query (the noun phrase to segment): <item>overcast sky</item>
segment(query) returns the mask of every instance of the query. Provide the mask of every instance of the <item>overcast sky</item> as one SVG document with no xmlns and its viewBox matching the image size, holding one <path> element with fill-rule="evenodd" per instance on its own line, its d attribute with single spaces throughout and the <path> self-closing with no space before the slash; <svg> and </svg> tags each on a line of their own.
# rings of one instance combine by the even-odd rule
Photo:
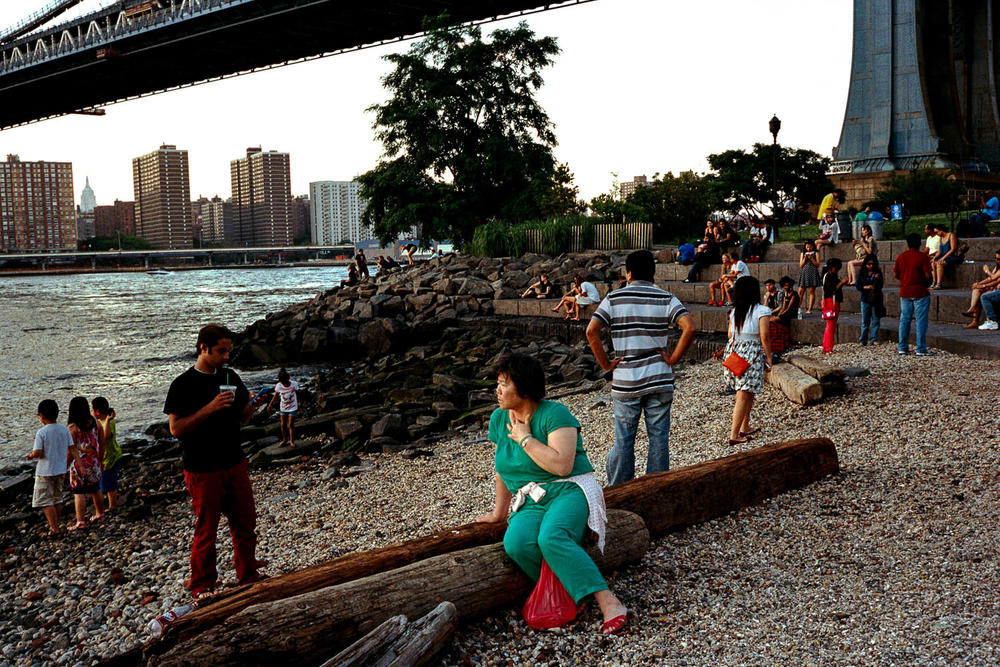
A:
<svg viewBox="0 0 1000 667">
<path fill-rule="evenodd" d="M 768 121 L 775 112 L 782 119 L 781 143 L 829 154 L 839 139 L 850 75 L 852 0 L 598 0 L 527 17 L 536 34 L 557 36 L 562 52 L 546 75 L 540 99 L 556 126 L 558 159 L 569 163 L 584 198 L 609 191 L 616 174 L 624 181 L 643 173 L 707 169 L 706 154 L 769 140 Z M 77 197 L 88 175 L 99 204 L 132 199 L 131 159 L 168 142 L 190 151 L 191 194 L 230 196 L 229 162 L 253 145 L 290 153 L 293 194 L 307 194 L 309 181 L 348 180 L 374 166 L 380 154 L 365 107 L 387 98 L 379 79 L 388 71 L 382 55 L 407 48 L 405 43 L 323 59 L 107 107 L 106 117 L 66 117 L 0 132 L 0 155 L 17 152 L 23 160 L 72 161 Z M 46 4 L 49 0 L 3 0 L 0 4 L 0 24 L 8 25 Z M 87 0 L 74 14 L 107 4 L 107 0 Z M 488 23 L 486 30 L 516 22 Z"/>
</svg>

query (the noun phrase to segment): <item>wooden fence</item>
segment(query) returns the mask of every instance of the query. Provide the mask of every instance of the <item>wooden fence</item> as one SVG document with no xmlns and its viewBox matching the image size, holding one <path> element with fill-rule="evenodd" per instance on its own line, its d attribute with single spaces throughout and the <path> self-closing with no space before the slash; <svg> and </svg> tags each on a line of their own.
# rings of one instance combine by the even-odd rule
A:
<svg viewBox="0 0 1000 667">
<path fill-rule="evenodd" d="M 593 236 L 592 249 L 601 250 L 621 250 L 650 249 L 652 245 L 652 223 L 608 223 L 593 225 Z M 545 253 L 541 229 L 526 230 L 526 252 Z M 584 248 L 582 238 L 582 227 L 573 225 L 570 229 L 570 238 L 568 247 L 562 249 L 563 252 L 581 252 Z"/>
</svg>

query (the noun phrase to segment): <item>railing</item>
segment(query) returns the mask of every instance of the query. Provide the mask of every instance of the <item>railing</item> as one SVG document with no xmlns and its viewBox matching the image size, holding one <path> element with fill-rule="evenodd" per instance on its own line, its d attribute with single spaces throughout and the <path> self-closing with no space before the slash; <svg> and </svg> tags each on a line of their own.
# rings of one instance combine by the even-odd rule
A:
<svg viewBox="0 0 1000 667">
<path fill-rule="evenodd" d="M 0 32 L 0 44 L 11 41 L 40 26 L 64 11 L 83 1 L 81 0 L 53 0 L 49 4 L 28 16 L 10 28 Z"/>
<path fill-rule="evenodd" d="M 592 249 L 601 250 L 624 250 L 647 249 L 652 248 L 652 223 L 608 223 L 593 225 L 594 238 L 591 244 Z M 530 229 L 525 232 L 526 247 L 524 251 L 535 253 L 546 253 L 542 229 Z M 582 226 L 572 226 L 570 230 L 570 239 L 567 247 L 562 248 L 562 252 L 580 252 L 584 250 Z"/>
</svg>

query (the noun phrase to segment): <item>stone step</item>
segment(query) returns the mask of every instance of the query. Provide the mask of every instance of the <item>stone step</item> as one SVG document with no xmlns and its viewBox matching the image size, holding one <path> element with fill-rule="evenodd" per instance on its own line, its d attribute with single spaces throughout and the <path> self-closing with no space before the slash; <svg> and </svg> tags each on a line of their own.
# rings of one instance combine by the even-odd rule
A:
<svg viewBox="0 0 1000 667">
<path fill-rule="evenodd" d="M 944 287 L 962 289 L 981 279 L 984 275 L 982 269 L 986 262 L 977 262 L 970 264 L 959 264 L 951 266 L 945 271 Z M 768 278 L 777 280 L 786 275 L 798 282 L 800 268 L 797 262 L 768 262 L 749 264 L 750 273 L 762 282 Z M 656 283 L 681 282 L 687 277 L 690 267 L 669 263 L 656 265 Z M 720 263 L 702 269 L 697 276 L 700 282 L 716 279 L 721 273 L 722 267 Z M 899 281 L 892 274 L 892 264 L 882 264 L 885 271 L 885 282 L 887 286 L 897 286 Z M 988 264 L 993 265 L 992 261 Z"/>
<path fill-rule="evenodd" d="M 978 262 L 992 262 L 995 256 L 995 252 L 1000 248 L 1000 238 L 992 237 L 967 239 L 963 240 L 971 246 L 965 258 Z M 802 243 L 779 243 L 771 246 L 764 257 L 767 262 L 797 262 L 802 249 Z M 878 244 L 878 254 L 881 262 L 894 261 L 896 257 L 907 249 L 906 240 L 880 240 Z M 847 241 L 831 246 L 825 246 L 820 249 L 820 256 L 823 261 L 830 257 L 836 257 L 844 261 L 856 258 L 852 242 Z M 677 246 L 670 246 L 670 250 L 675 251 Z M 734 251 L 739 252 L 740 248 L 736 247 Z"/>
<path fill-rule="evenodd" d="M 931 321 L 928 328 L 927 343 L 929 347 L 977 359 L 1000 359 L 1000 332 L 992 331 L 967 330 L 952 324 Z M 502 316 L 563 317 L 562 313 L 552 313 L 549 309 L 556 304 L 556 300 L 494 300 L 494 315 Z M 685 303 L 699 331 L 725 334 L 728 330 L 729 309 L 690 303 Z M 826 322 L 815 312 L 799 320 L 792 321 L 792 338 L 798 342 L 808 344 L 821 344 Z M 860 336 L 861 315 L 843 312 L 838 322 L 838 343 L 857 343 Z M 883 317 L 878 339 L 895 345 L 898 335 L 898 317 Z M 589 306 L 582 310 L 579 326 L 584 327 L 589 320 L 595 306 Z M 915 342 L 915 324 L 911 328 L 911 350 Z M 894 350 L 888 349 L 886 354 L 895 354 Z"/>
<path fill-rule="evenodd" d="M 957 324 L 965 324 L 971 320 L 961 314 L 969 307 L 970 293 L 966 290 L 937 290 L 931 292 L 931 301 L 929 315 L 930 321 Z M 687 305 L 703 305 L 708 301 L 710 294 L 708 283 L 685 283 L 671 282 L 657 284 L 662 288 L 674 294 Z M 845 299 L 842 306 L 842 313 L 860 313 L 860 294 L 856 288 L 845 286 L 843 290 Z M 889 313 L 898 313 L 900 308 L 898 287 L 888 287 L 883 290 L 885 307 Z M 822 296 L 822 291 L 818 288 L 813 310 L 818 312 Z"/>
</svg>

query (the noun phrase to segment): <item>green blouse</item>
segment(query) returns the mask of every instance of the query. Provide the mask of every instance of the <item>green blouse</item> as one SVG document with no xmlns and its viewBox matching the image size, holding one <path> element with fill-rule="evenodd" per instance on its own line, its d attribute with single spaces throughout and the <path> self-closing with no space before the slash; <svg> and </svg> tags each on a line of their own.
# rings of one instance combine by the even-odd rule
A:
<svg viewBox="0 0 1000 667">
<path fill-rule="evenodd" d="M 513 493 L 529 482 L 542 483 L 564 478 L 546 471 L 537 465 L 515 440 L 510 438 L 508 429 L 509 419 L 508 411 L 498 408 L 491 414 L 488 439 L 496 444 L 495 465 L 497 471 L 506 487 Z M 533 437 L 546 445 L 549 433 L 564 427 L 572 427 L 577 429 L 576 453 L 573 468 L 569 476 L 574 476 L 594 471 L 584 450 L 579 422 L 565 405 L 554 401 L 542 400 L 531 418 L 529 425 Z"/>
</svg>

